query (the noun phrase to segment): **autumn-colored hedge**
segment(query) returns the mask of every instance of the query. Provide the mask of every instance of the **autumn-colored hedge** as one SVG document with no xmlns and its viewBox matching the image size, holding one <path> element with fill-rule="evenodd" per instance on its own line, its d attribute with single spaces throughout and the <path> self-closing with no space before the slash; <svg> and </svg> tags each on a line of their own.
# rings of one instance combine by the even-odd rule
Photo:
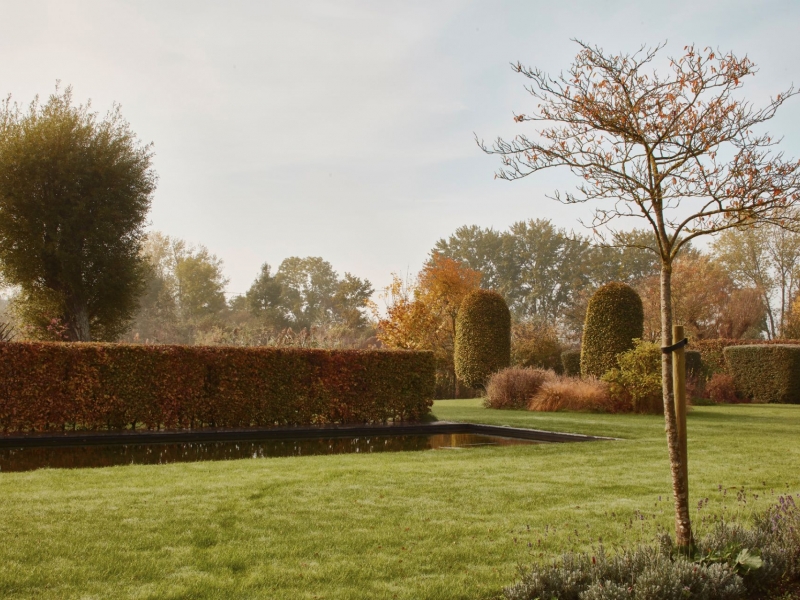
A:
<svg viewBox="0 0 800 600">
<path fill-rule="evenodd" d="M 418 420 L 429 412 L 434 390 L 434 358 L 430 352 L 337 350 L 95 344 L 35 343 L 0 343 L 0 432 L 14 432 L 71 429 L 99 430 L 138 427 L 153 429 L 175 429 L 208 427 L 293 426 L 332 423 L 381 423 L 393 420 Z"/>
<path fill-rule="evenodd" d="M 724 349 L 724 355 L 738 395 L 759 403 L 800 403 L 800 345 L 778 344 L 768 345 L 753 345 L 730 346 Z"/>
</svg>

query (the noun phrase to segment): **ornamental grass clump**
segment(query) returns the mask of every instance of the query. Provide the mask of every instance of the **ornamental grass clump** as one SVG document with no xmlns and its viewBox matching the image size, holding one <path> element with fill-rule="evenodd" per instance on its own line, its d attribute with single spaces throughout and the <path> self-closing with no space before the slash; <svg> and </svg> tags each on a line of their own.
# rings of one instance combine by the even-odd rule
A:
<svg viewBox="0 0 800 600">
<path fill-rule="evenodd" d="M 531 399 L 528 408 L 532 411 L 548 412 L 563 411 L 607 412 L 612 413 L 620 411 L 620 406 L 610 397 L 608 385 L 603 382 L 592 377 L 581 379 L 576 377 L 555 376 L 544 382 Z"/>
<path fill-rule="evenodd" d="M 793 496 L 784 496 L 765 512 L 755 516 L 750 528 L 721 519 L 716 521 L 711 532 L 700 540 L 691 557 L 681 553 L 667 534 L 661 535 L 655 544 L 623 549 L 614 555 L 607 554 L 602 546 L 592 553 L 567 553 L 551 563 L 534 565 L 520 571 L 520 580 L 503 591 L 505 600 L 738 600 L 762 598 L 786 584 L 800 580 L 800 511 Z"/>
<path fill-rule="evenodd" d="M 489 379 L 486 388 L 486 396 L 483 403 L 486 408 L 501 409 L 515 409 L 519 410 L 526 409 L 531 399 L 539 390 L 543 384 L 555 378 L 555 373 L 548 370 L 529 368 L 510 367 L 493 374 Z"/>
</svg>

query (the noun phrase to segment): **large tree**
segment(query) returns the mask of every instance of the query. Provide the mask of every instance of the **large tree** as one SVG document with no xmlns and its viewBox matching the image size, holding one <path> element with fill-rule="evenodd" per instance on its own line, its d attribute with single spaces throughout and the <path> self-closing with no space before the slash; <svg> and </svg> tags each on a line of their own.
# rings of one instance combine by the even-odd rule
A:
<svg viewBox="0 0 800 600">
<path fill-rule="evenodd" d="M 116 105 L 102 120 L 86 105 L 73 106 L 71 87 L 54 92 L 43 105 L 36 98 L 25 111 L 8 99 L 0 106 L 0 269 L 6 282 L 19 288 L 18 311 L 39 336 L 48 336 L 47 327 L 57 323 L 63 336 L 72 341 L 113 340 L 125 331 L 137 307 L 137 299 L 144 289 L 146 267 L 140 253 L 146 220 L 157 178 L 151 166 L 152 146 L 140 144 Z"/>
<path fill-rule="evenodd" d="M 580 51 L 568 71 L 552 78 L 539 69 L 515 65 L 514 69 L 529 80 L 528 90 L 535 100 L 533 111 L 513 117 L 519 124 L 534 123 L 533 131 L 508 141 L 499 138 L 490 148 L 479 142 L 485 151 L 500 155 L 503 165 L 496 176 L 510 181 L 554 167 L 565 167 L 582 179 L 577 191 L 553 196 L 568 204 L 598 201 L 591 227 L 609 233 L 611 240 L 624 244 L 614 223 L 627 217 L 643 221 L 653 231 L 649 241 L 637 244 L 655 251 L 661 265 L 661 346 L 672 346 L 673 309 L 671 291 L 672 264 L 691 239 L 764 221 L 785 226 L 791 208 L 800 202 L 800 163 L 772 151 L 777 142 L 763 131 L 762 124 L 772 118 L 780 106 L 796 93 L 792 87 L 768 101 L 761 109 L 737 97 L 745 77 L 755 74 L 755 66 L 748 58 L 687 45 L 683 56 L 667 61 L 659 71 L 651 66 L 662 47 L 644 48 L 633 54 L 610 54 L 579 41 Z M 675 503 L 676 543 L 687 551 L 694 544 L 689 514 L 688 477 L 678 438 L 673 391 L 671 352 L 662 352 L 662 384 L 667 437 Z"/>
</svg>

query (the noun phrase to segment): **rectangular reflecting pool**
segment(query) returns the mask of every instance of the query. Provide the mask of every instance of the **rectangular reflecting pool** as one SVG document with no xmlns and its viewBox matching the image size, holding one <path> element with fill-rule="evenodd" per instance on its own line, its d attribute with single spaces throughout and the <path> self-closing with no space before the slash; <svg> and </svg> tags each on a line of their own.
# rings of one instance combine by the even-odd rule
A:
<svg viewBox="0 0 800 600">
<path fill-rule="evenodd" d="M 42 468 L 81 468 L 136 464 L 160 464 L 183 462 L 335 454 L 433 450 L 463 451 L 477 447 L 548 443 L 544 440 L 524 439 L 477 433 L 427 433 L 399 435 L 364 435 L 349 437 L 320 437 L 301 439 L 273 439 L 136 443 L 47 446 L 0 447 L 0 472 L 27 471 Z"/>
</svg>

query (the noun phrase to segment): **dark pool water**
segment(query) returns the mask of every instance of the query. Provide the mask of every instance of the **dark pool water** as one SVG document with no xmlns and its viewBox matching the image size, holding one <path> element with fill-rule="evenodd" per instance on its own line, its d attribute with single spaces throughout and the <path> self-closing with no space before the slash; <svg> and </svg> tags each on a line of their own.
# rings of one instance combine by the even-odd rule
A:
<svg viewBox="0 0 800 600">
<path fill-rule="evenodd" d="M 79 468 L 134 464 L 159 464 L 202 461 L 332 454 L 435 450 L 462 451 L 481 446 L 502 446 L 541 443 L 536 441 L 470 433 L 448 433 L 442 434 L 365 436 L 350 438 L 322 438 L 310 439 L 198 442 L 100 445 L 89 446 L 0 448 L 0 472 L 27 471 L 42 468 Z"/>
</svg>

